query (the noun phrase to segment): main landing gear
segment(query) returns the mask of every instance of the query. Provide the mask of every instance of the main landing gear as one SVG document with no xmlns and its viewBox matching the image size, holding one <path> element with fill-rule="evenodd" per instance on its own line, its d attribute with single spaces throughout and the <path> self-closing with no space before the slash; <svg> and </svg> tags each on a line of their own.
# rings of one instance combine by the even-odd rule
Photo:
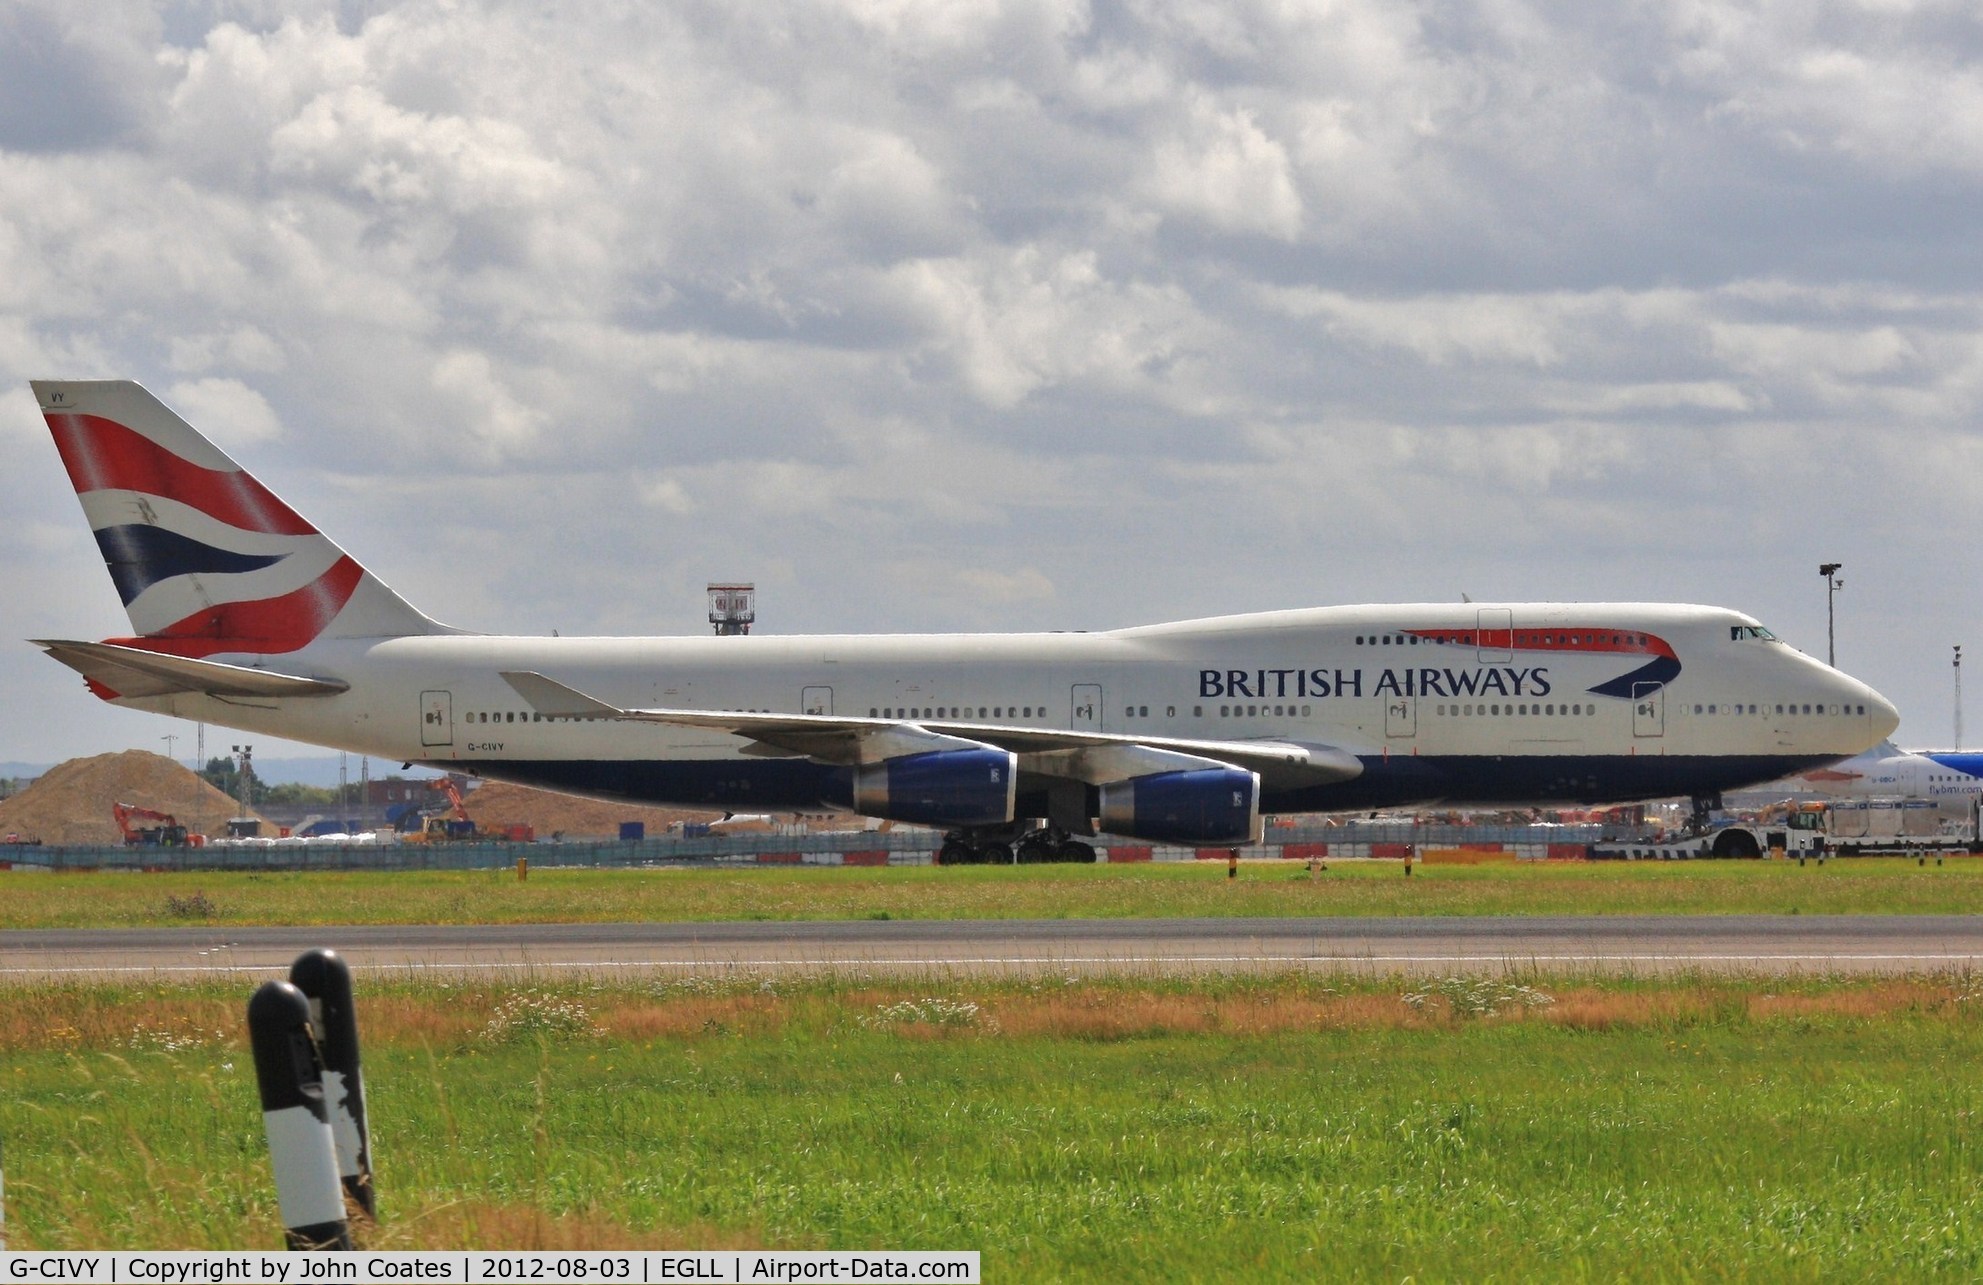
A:
<svg viewBox="0 0 1983 1285">
<path fill-rule="evenodd" d="M 1045 827 L 1022 832 L 1015 826 L 960 829 L 947 833 L 936 859 L 939 865 L 983 864 L 1092 863 L 1096 858 L 1095 848 L 1054 827 Z"/>
</svg>

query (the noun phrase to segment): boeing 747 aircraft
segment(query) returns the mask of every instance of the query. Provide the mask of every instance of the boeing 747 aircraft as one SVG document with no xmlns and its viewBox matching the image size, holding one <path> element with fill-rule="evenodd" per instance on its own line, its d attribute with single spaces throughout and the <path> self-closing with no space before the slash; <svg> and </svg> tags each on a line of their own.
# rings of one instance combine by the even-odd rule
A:
<svg viewBox="0 0 1983 1285">
<path fill-rule="evenodd" d="M 488 636 L 442 625 L 416 610 L 136 382 L 39 380 L 32 385 L 132 625 L 132 637 L 37 643 L 112 703 L 434 767 L 610 799 L 751 811 L 829 807 L 947 829 L 946 859 L 992 859 L 1091 856 L 1076 837 L 1100 832 L 1155 841 L 1223 845 L 1259 838 L 1262 815 L 1408 806 L 1595 803 L 1687 795 L 1699 800 L 1861 753 L 1897 727 L 1895 708 L 1866 685 L 1787 646 L 1748 615 L 1708 606 L 1614 603 L 1411 604 L 1298 609 L 1085 633 L 607 638 Z"/>
</svg>

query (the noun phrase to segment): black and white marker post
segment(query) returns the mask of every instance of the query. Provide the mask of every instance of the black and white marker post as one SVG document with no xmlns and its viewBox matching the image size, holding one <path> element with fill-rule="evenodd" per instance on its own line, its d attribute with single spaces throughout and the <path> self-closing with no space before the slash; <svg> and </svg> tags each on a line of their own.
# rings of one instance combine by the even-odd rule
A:
<svg viewBox="0 0 1983 1285">
<path fill-rule="evenodd" d="M 300 956 L 291 967 L 290 980 L 307 997 L 321 1061 L 324 1099 L 334 1140 L 340 1176 L 345 1190 L 368 1218 L 377 1218 L 350 966 L 333 950 L 317 949 Z"/>
<path fill-rule="evenodd" d="M 322 1071 L 311 1034 L 309 1000 L 292 983 L 271 981 L 260 986 L 248 1003 L 248 1021 L 267 1136 L 286 1235 L 286 1247 L 292 1250 L 348 1250 L 352 1248 L 331 1128 L 325 1104 Z"/>
</svg>

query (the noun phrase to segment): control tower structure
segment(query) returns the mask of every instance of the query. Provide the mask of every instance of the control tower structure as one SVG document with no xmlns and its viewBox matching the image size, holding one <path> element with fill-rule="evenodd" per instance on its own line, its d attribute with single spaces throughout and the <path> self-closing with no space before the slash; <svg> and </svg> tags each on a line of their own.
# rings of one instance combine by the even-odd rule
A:
<svg viewBox="0 0 1983 1285">
<path fill-rule="evenodd" d="M 753 583 L 708 583 L 707 590 L 709 609 L 709 620 L 717 636 L 733 636 L 748 635 L 755 620 L 755 588 Z"/>
</svg>

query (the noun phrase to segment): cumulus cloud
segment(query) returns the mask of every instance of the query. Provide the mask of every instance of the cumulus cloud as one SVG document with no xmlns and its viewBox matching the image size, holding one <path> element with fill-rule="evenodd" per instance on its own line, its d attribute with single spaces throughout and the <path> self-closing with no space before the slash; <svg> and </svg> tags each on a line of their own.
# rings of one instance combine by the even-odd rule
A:
<svg viewBox="0 0 1983 1285">
<path fill-rule="evenodd" d="M 1673 597 L 1739 604 L 1807 642 L 1823 622 L 1808 563 L 1844 557 L 1855 573 L 1840 655 L 1865 620 L 1864 674 L 1909 706 L 1943 707 L 1937 648 L 1876 633 L 1884 617 L 1954 641 L 1976 616 L 1954 556 L 1983 538 L 1983 298 L 1972 218 L 1983 183 L 1983 21 L 1956 3 L 1544 8 L 1497 4 L 902 3 L 464 6 L 438 0 L 70 6 L 25 0 L 0 12 L 0 204 L 0 437 L 21 449 L 10 509 L 24 531 L 74 520 L 23 380 L 45 374 L 141 377 L 257 470 L 324 479 L 346 513 L 309 511 L 438 615 L 478 627 L 699 628 L 703 579 L 757 576 L 765 629 L 1087 627 L 1291 603 L 1444 596 Z M 15 601 L 94 571 L 87 535 L 12 545 L 0 584 Z M 34 658 L 0 656 L 7 691 L 35 683 Z M 87 718 L 30 719 L 85 735 Z"/>
<path fill-rule="evenodd" d="M 281 436 L 282 428 L 277 414 L 262 395 L 239 380 L 216 377 L 174 383 L 168 390 L 168 397 L 181 413 L 227 450 L 268 442 Z"/>
</svg>

